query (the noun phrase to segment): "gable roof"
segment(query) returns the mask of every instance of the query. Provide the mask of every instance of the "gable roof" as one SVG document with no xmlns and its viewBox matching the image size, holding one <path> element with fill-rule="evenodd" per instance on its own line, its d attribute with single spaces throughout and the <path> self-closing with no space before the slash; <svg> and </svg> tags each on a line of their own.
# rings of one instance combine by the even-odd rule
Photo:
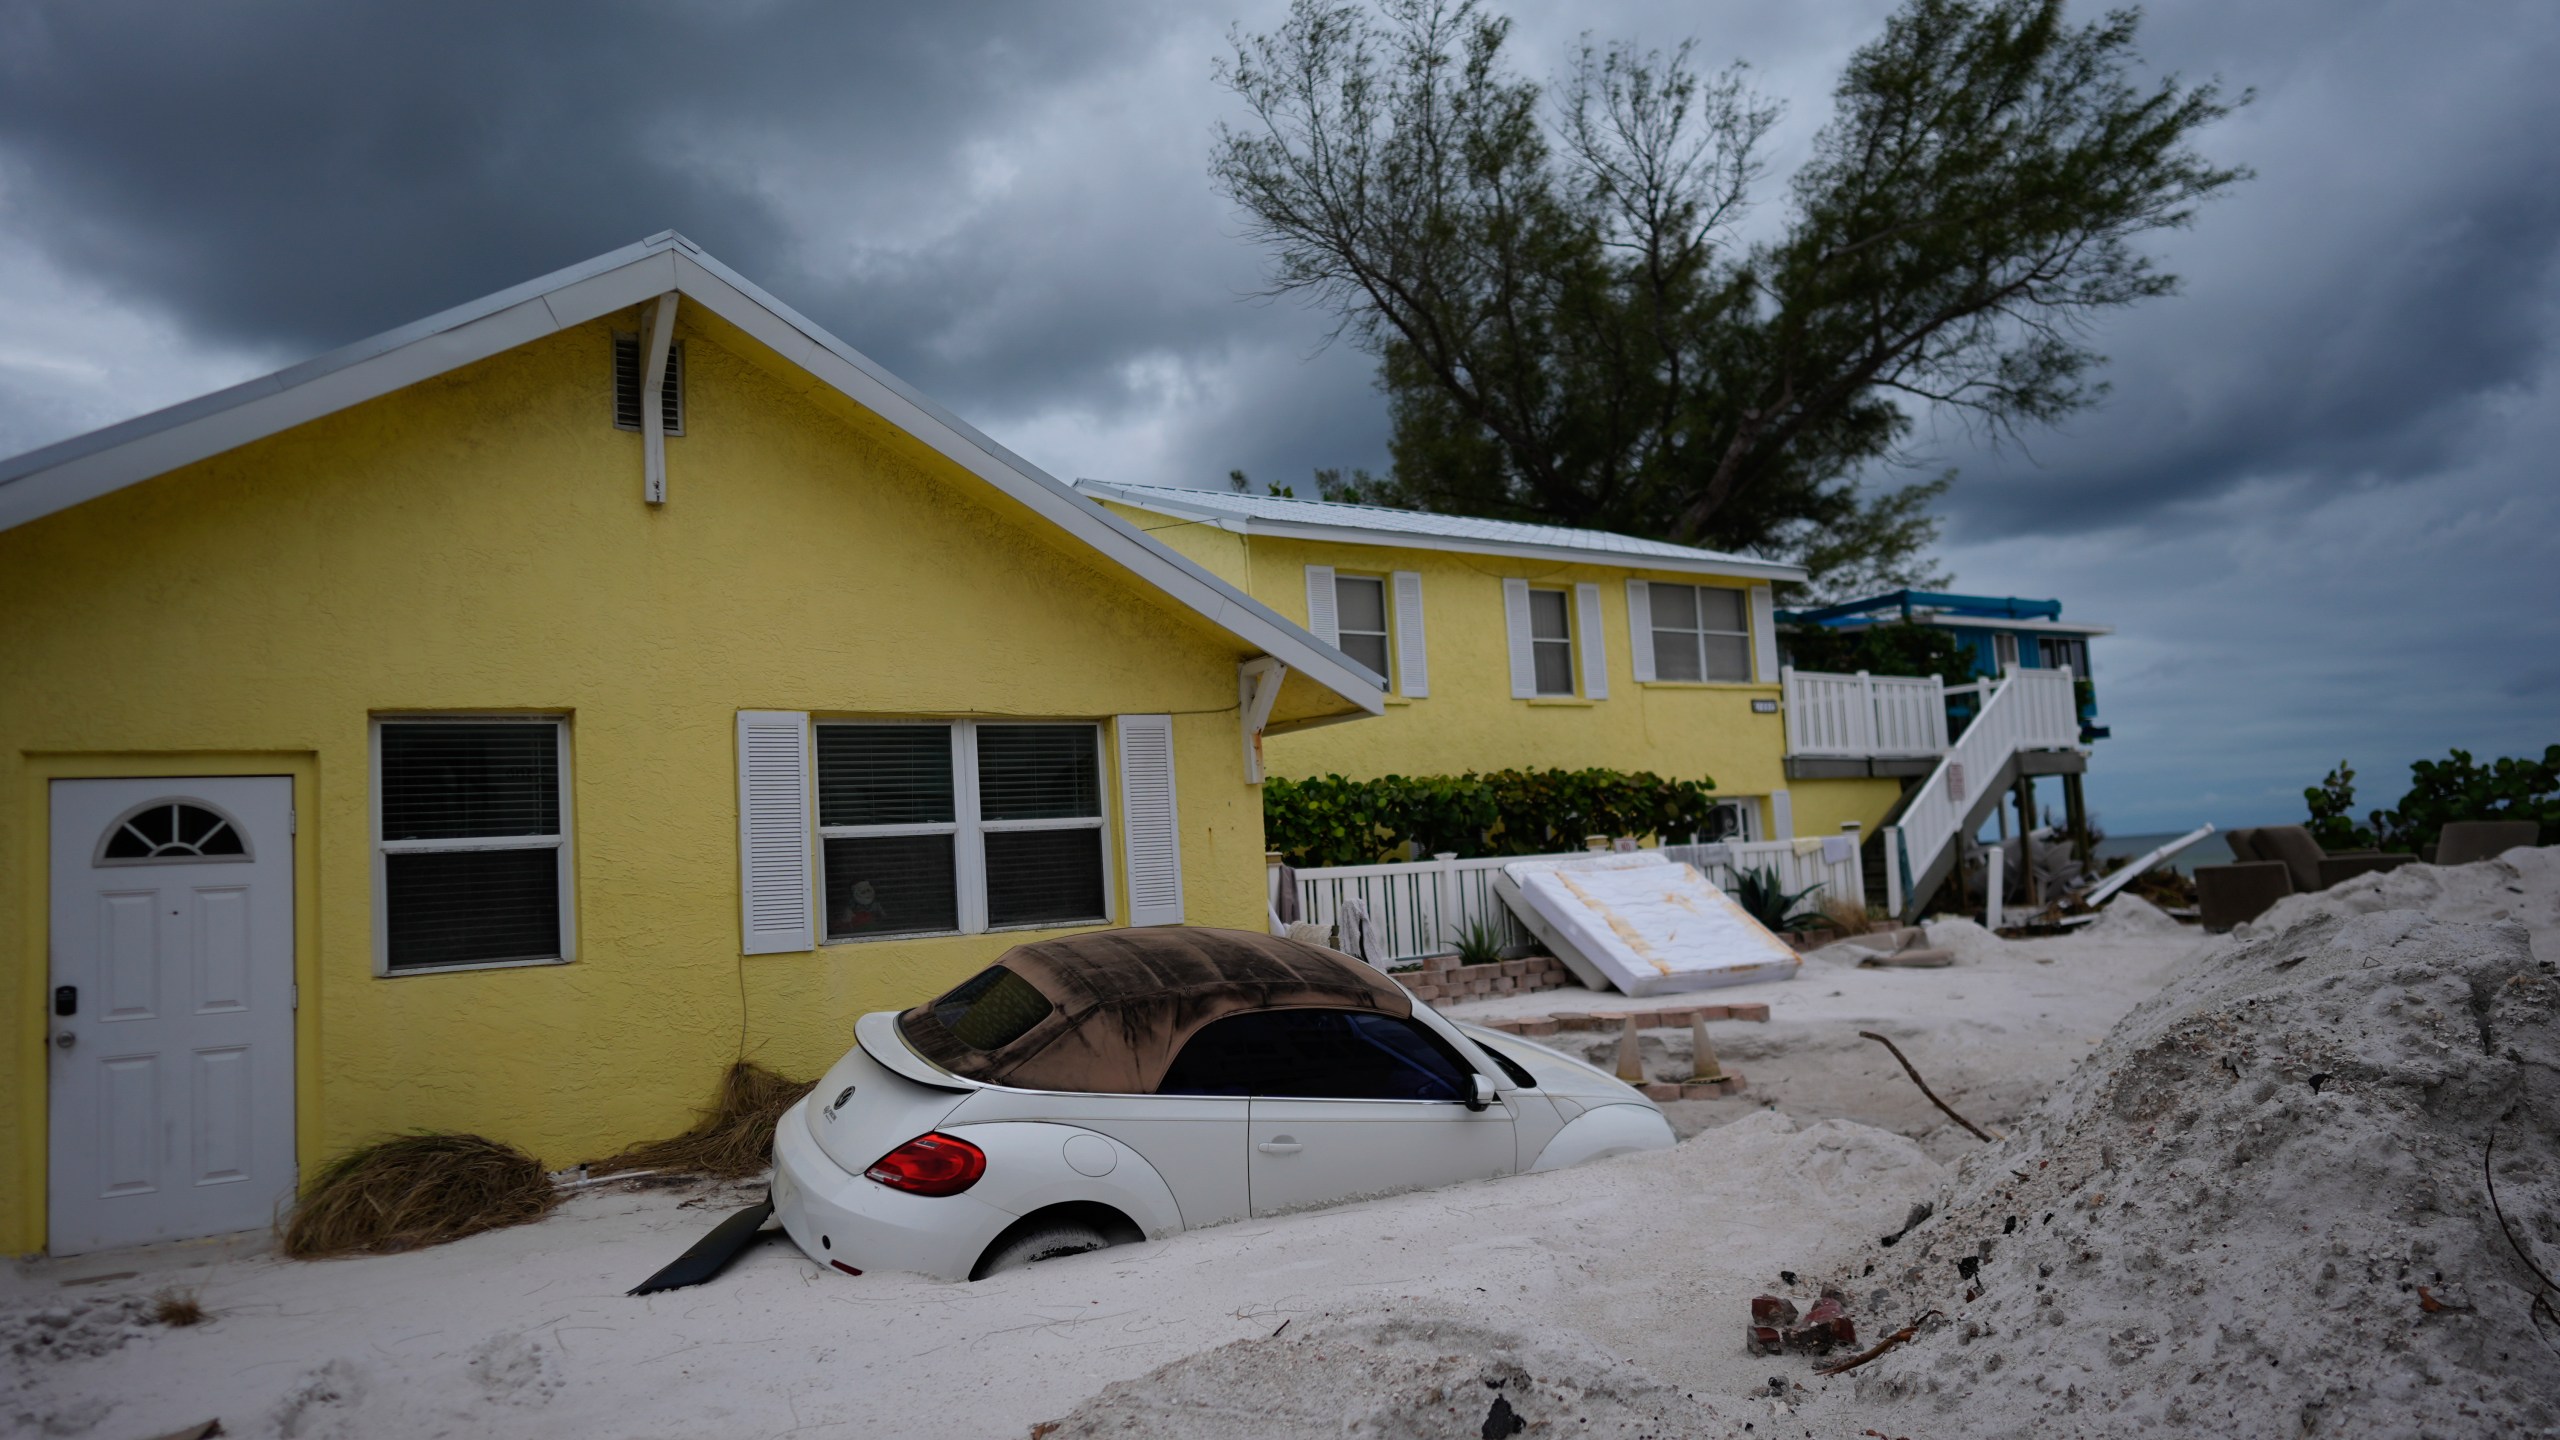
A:
<svg viewBox="0 0 2560 1440">
<path fill-rule="evenodd" d="M 1080 479 L 1077 491 L 1159 513 L 1204 521 L 1241 533 L 1357 544 L 1518 556 L 1745 578 L 1803 581 L 1807 571 L 1786 563 L 1613 533 L 1563 526 L 1435 514 L 1384 507 L 1178 487 Z"/>
<path fill-rule="evenodd" d="M 0 531 L 20 525 L 519 346 L 675 292 L 712 312 L 823 384 L 888 421 L 1179 604 L 1370 714 L 1382 713 L 1384 679 L 1130 524 L 1079 498 L 1072 488 L 1004 448 L 676 233 L 668 232 L 247 382 L 0 462 Z"/>
</svg>

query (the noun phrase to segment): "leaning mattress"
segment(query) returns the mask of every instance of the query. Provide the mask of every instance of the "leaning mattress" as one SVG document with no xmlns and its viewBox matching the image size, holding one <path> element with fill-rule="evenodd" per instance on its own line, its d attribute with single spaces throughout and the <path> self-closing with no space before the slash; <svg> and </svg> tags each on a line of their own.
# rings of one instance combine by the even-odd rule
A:
<svg viewBox="0 0 2560 1440">
<path fill-rule="evenodd" d="M 1587 982 L 1596 975 L 1631 996 L 1687 991 L 1754 981 L 1792 978 L 1801 966 L 1800 957 L 1692 866 L 1647 851 L 1572 859 L 1519 861 L 1503 869 L 1523 916 Z"/>
</svg>

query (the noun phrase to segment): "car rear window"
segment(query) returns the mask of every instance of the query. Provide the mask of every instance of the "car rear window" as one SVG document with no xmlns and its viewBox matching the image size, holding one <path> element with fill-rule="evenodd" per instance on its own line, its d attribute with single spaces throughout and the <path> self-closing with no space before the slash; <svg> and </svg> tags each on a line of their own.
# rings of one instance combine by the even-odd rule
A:
<svg viewBox="0 0 2560 1440">
<path fill-rule="evenodd" d="M 996 1050 L 1028 1033 L 1052 1012 L 1052 1004 L 1038 989 L 1002 965 L 989 967 L 931 1004 L 934 1017 L 952 1037 L 971 1048 L 983 1052 Z"/>
</svg>

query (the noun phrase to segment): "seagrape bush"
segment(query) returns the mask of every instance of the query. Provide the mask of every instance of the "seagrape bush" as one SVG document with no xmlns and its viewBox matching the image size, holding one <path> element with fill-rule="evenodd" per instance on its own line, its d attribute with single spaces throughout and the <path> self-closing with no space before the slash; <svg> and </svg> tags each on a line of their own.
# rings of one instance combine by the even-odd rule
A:
<svg viewBox="0 0 2560 1440">
<path fill-rule="evenodd" d="M 2552 745 L 2538 759 L 2502 756 L 2484 765 L 2457 747 L 2442 761 L 2419 760 L 2411 766 L 2412 786 L 2394 808 L 2370 811 L 2365 822 L 2355 821 L 2355 771 L 2343 761 L 2317 786 L 2304 790 L 2312 836 L 2328 851 L 2375 848 L 2416 853 L 2436 841 L 2444 825 L 2460 820 L 2531 820 L 2539 824 L 2538 845 L 2560 844 L 2560 745 Z"/>
<path fill-rule="evenodd" d="M 1676 780 L 1645 772 L 1552 769 L 1352 780 L 1336 775 L 1307 780 L 1269 779 L 1264 784 L 1265 843 L 1298 867 L 1363 864 L 1402 859 L 1408 841 L 1420 856 L 1452 851 L 1462 857 L 1522 855 L 1580 849 L 1585 835 L 1656 835 L 1677 840 L 1705 831 L 1716 800 L 1712 779 Z"/>
</svg>

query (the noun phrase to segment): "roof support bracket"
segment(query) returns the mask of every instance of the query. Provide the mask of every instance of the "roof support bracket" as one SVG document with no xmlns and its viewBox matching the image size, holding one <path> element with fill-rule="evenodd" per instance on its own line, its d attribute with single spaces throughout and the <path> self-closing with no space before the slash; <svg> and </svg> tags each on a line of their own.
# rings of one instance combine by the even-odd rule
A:
<svg viewBox="0 0 2560 1440">
<path fill-rule="evenodd" d="M 1275 658 L 1265 655 L 1242 663 L 1238 666 L 1240 713 L 1245 777 L 1249 784 L 1260 784 L 1264 778 L 1262 750 L 1263 732 L 1287 672 L 1286 666 Z"/>
<path fill-rule="evenodd" d="M 670 360 L 678 292 L 669 290 L 653 301 L 640 398 L 644 447 L 644 500 L 653 506 L 666 502 L 664 385 Z"/>
</svg>

